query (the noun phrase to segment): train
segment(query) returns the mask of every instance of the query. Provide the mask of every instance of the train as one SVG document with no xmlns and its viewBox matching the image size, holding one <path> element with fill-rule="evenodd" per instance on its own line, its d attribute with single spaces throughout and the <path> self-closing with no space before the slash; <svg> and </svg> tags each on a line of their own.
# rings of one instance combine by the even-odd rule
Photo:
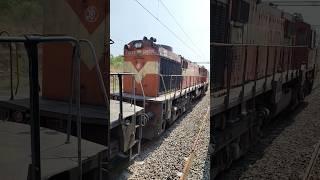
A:
<svg viewBox="0 0 320 180">
<path fill-rule="evenodd" d="M 123 78 L 123 91 L 122 98 L 126 101 L 136 100 L 137 105 L 144 108 L 145 119 L 143 131 L 143 138 L 148 139 L 152 139 L 161 135 L 170 124 L 171 124 L 190 108 L 194 100 L 204 95 L 208 89 L 208 70 L 204 67 L 192 62 L 184 57 L 173 52 L 173 48 L 167 45 L 156 44 L 156 38 L 152 37 L 143 37 L 143 40 L 135 40 L 130 42 L 124 46 L 124 72 L 134 74 L 134 79 L 128 75 Z M 119 97 L 119 93 L 111 93 L 115 98 Z M 132 93 L 134 89 L 134 96 Z"/>
<path fill-rule="evenodd" d="M 9 58 L 10 87 L 8 91 L 10 96 L 0 95 L 0 109 L 1 131 L 5 131 L 3 140 L 10 139 L 10 143 L 3 141 L 6 145 L 1 154 L 0 159 L 5 159 L 10 162 L 10 166 L 4 166 L 5 173 L 0 173 L 0 179 L 80 179 L 104 179 L 116 177 L 123 164 L 131 161 L 140 154 L 142 139 L 152 139 L 161 135 L 166 128 L 192 107 L 196 100 L 204 95 L 208 89 L 208 70 L 173 52 L 172 48 L 166 45 L 156 44 L 155 38 L 132 41 L 124 46 L 124 72 L 110 73 L 110 46 L 113 42 L 109 35 L 109 0 L 68 1 L 60 0 L 43 2 L 44 10 L 43 35 L 27 35 L 0 37 L 0 43 L 10 43 L 10 56 L 15 50 L 15 55 Z M 15 87 L 18 80 L 19 69 L 12 66 L 28 59 L 29 67 L 29 86 L 23 87 Z M 23 91 L 22 95 L 15 95 L 14 88 L 18 91 Z M 11 173 L 16 171 L 11 167 L 19 167 L 20 173 Z M 116 86 L 116 91 L 110 91 L 112 86 Z M 10 150 L 11 157 L 6 156 Z M 24 156 L 23 160 L 15 158 Z"/>
<path fill-rule="evenodd" d="M 211 177 L 214 178 L 229 168 L 233 162 L 245 155 L 248 150 L 259 138 L 264 126 L 280 113 L 287 109 L 294 109 L 312 90 L 314 82 L 319 70 L 318 32 L 310 24 L 304 21 L 302 16 L 296 13 L 291 14 L 277 8 L 274 4 L 257 0 L 211 0 L 211 7 L 211 61 L 211 75 L 212 79 L 210 86 L 211 109 L 210 113 L 211 131 L 210 146 L 213 150 L 211 157 Z"/>
</svg>

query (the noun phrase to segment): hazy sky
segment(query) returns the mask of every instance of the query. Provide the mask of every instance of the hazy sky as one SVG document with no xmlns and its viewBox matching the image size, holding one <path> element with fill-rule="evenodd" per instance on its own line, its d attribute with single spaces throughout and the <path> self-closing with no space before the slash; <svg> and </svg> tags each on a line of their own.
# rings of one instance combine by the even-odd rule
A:
<svg viewBox="0 0 320 180">
<path fill-rule="evenodd" d="M 116 55 L 123 55 L 123 45 L 133 40 L 141 39 L 145 36 L 149 38 L 154 36 L 157 40 L 157 43 L 168 45 L 172 47 L 174 52 L 181 55 L 194 62 L 209 62 L 210 52 L 210 0 L 137 0 L 143 5 L 165 24 L 193 49 L 194 51 L 189 48 L 180 41 L 169 31 L 144 10 L 135 0 L 111 0 L 110 17 L 111 22 L 110 26 L 111 32 L 111 39 L 115 41 L 115 44 L 111 45 L 111 54 Z M 187 34 L 190 36 L 196 47 L 192 43 L 175 22 L 160 1 L 167 7 Z M 209 69 L 209 64 L 205 66 Z"/>
</svg>

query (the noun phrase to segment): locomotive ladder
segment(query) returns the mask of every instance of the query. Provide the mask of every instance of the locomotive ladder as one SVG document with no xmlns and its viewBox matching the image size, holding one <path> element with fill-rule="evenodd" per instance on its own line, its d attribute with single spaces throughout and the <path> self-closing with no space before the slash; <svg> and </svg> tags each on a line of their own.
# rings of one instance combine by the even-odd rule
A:
<svg viewBox="0 0 320 180">
<path fill-rule="evenodd" d="M 145 97 L 143 87 L 141 87 L 143 95 L 143 105 L 142 116 L 137 116 L 136 107 L 136 98 L 135 75 L 137 74 L 131 73 L 112 73 L 109 75 L 114 76 L 112 84 L 113 84 L 113 90 L 116 91 L 116 83 L 118 84 L 119 98 L 120 111 L 119 116 L 120 121 L 123 121 L 123 107 L 122 105 L 124 100 L 123 99 L 123 77 L 126 76 L 132 76 L 132 81 L 131 79 L 133 89 L 132 90 L 132 97 L 130 100 L 130 104 L 133 105 L 134 111 L 133 117 L 133 121 L 136 122 L 135 129 L 135 139 L 132 146 L 129 150 L 129 159 L 132 160 L 140 154 L 141 149 L 142 129 L 142 128 L 145 124 L 146 119 L 145 114 Z"/>
</svg>

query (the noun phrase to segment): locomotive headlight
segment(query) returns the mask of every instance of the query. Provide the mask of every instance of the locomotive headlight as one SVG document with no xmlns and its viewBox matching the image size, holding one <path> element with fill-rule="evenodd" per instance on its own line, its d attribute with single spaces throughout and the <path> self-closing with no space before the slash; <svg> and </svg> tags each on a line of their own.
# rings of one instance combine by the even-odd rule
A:
<svg viewBox="0 0 320 180">
<path fill-rule="evenodd" d="M 137 48 L 141 48 L 142 47 L 142 43 L 140 42 L 138 42 L 134 44 L 134 47 Z"/>
<path fill-rule="evenodd" d="M 136 50 L 136 54 L 139 56 L 143 55 L 142 54 L 142 50 Z"/>
<path fill-rule="evenodd" d="M 139 70 L 140 70 L 142 66 L 141 62 L 139 62 L 136 64 L 136 68 Z"/>
</svg>

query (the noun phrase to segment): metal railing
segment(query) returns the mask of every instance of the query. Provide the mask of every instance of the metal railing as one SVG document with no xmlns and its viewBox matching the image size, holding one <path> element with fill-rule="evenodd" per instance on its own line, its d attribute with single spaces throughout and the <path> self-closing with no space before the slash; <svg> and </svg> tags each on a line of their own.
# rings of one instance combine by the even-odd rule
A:
<svg viewBox="0 0 320 180">
<path fill-rule="evenodd" d="M 142 126 L 144 126 L 148 120 L 148 116 L 145 112 L 145 106 L 146 102 L 144 94 L 144 90 L 142 86 L 140 84 L 143 96 L 143 100 L 142 102 L 143 108 L 139 114 L 141 117 L 139 122 L 137 122 L 137 114 L 138 116 L 136 109 L 137 104 L 136 89 L 136 78 L 135 73 L 127 73 L 121 72 L 123 73 L 110 73 L 110 84 L 112 88 L 111 90 L 111 94 L 117 94 L 118 92 L 117 100 L 119 100 L 119 120 L 122 125 L 129 125 L 124 121 L 123 114 L 123 103 L 125 98 L 129 98 L 130 103 L 133 108 L 133 115 L 132 117 L 134 122 L 139 124 L 138 125 L 138 136 L 139 140 L 138 145 L 138 149 L 137 154 L 139 154 L 141 149 L 142 128 Z M 130 97 L 126 96 L 124 99 L 123 92 L 123 79 L 126 75 L 127 77 L 131 77 L 131 84 L 132 90 L 130 94 L 129 93 Z M 131 160 L 132 152 L 132 148 L 130 148 L 130 158 Z"/>
<path fill-rule="evenodd" d="M 9 50 L 9 63 L 10 81 L 10 100 L 13 100 L 15 95 L 17 95 L 20 83 L 19 65 L 19 49 L 17 44 L 15 42 L 15 49 L 16 65 L 17 73 L 16 71 L 17 82 L 15 91 L 14 93 L 13 86 L 13 49 L 13 43 L 9 42 L 8 44 Z M 1 31 L 0 33 L 0 37 L 4 35 L 5 34 L 8 38 L 10 35 L 10 33 L 6 31 Z"/>
<path fill-rule="evenodd" d="M 27 51 L 29 63 L 30 103 L 30 115 L 31 137 L 31 153 L 32 161 L 30 169 L 31 175 L 31 179 L 37 180 L 41 180 L 41 169 L 40 146 L 40 118 L 39 95 L 39 72 L 38 51 L 38 45 L 48 43 L 55 43 L 60 42 L 69 43 L 74 46 L 73 57 L 73 65 L 72 67 L 74 71 L 74 84 L 71 86 L 75 86 L 76 115 L 77 129 L 77 143 L 78 171 L 80 180 L 82 179 L 82 147 L 81 143 L 82 139 L 81 134 L 81 124 L 80 101 L 80 41 L 73 37 L 67 36 L 51 36 L 29 35 L 19 37 L 0 37 L 0 43 L 5 43 L 14 44 L 23 43 Z M 12 76 L 11 77 L 11 99 L 13 99 L 13 95 Z M 12 75 L 12 65 L 10 69 Z M 12 57 L 11 60 L 12 64 Z"/>
<path fill-rule="evenodd" d="M 181 97 L 183 90 L 190 91 L 196 89 L 196 85 L 201 85 L 201 83 L 199 84 L 199 81 L 201 81 L 201 78 L 209 78 L 206 76 L 197 76 L 179 75 L 166 75 L 160 74 L 161 82 L 164 88 L 164 91 L 160 93 L 165 96 L 165 100 L 166 99 L 168 98 L 166 96 L 171 93 L 174 93 L 174 97 L 172 98 L 175 98 L 177 92 L 179 92 Z M 170 81 L 169 82 L 169 87 L 167 87 L 164 78 L 167 78 L 165 77 L 169 77 Z M 174 85 L 172 85 L 172 83 L 174 80 Z M 186 79 L 187 79 L 187 81 L 183 81 Z M 183 83 L 186 82 L 186 84 Z"/>
<path fill-rule="evenodd" d="M 124 102 L 123 93 L 123 77 L 126 76 L 130 76 L 131 78 L 131 84 L 133 88 L 132 87 L 131 96 L 132 94 L 130 101 L 131 105 L 135 106 L 134 107 L 134 119 L 136 115 L 136 92 L 135 75 L 137 74 L 131 73 L 110 73 L 110 85 L 112 86 L 111 93 L 111 94 L 118 93 L 119 93 L 119 119 L 121 123 L 123 120 L 123 100 Z M 145 108 L 145 105 L 144 106 Z"/>
</svg>

